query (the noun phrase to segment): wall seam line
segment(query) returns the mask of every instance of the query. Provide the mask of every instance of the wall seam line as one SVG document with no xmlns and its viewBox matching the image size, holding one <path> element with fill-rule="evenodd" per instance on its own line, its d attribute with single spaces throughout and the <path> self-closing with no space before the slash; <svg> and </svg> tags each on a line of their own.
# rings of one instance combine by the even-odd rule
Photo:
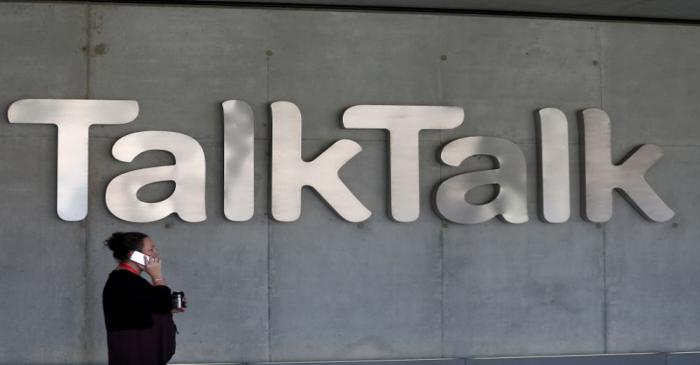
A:
<svg viewBox="0 0 700 365">
<path fill-rule="evenodd" d="M 603 272 L 603 306 L 602 310 L 603 324 L 603 345 L 604 353 L 608 353 L 609 348 L 608 343 L 608 298 L 607 275 L 607 227 L 604 223 L 603 227 L 602 242 L 602 249 L 603 258 L 602 256 Z"/>
<path fill-rule="evenodd" d="M 271 254 L 271 217 L 270 216 L 266 219 L 267 229 L 267 355 L 268 361 L 272 361 L 271 331 Z M 270 56 L 268 52 L 266 55 L 266 96 L 267 104 L 270 105 Z M 269 177 L 268 188 L 271 187 L 271 169 L 270 167 L 268 177 Z M 272 143 L 270 143 L 268 148 L 272 149 Z M 271 199 L 269 193 L 267 199 Z M 267 214 L 271 214 L 269 208 Z"/>
<path fill-rule="evenodd" d="M 604 353 L 608 353 L 609 349 L 608 318 L 608 296 L 607 273 L 607 225 L 603 223 L 602 242 L 602 256 L 603 284 L 602 322 L 603 338 L 603 347 Z M 598 50 L 599 89 L 600 107 L 603 111 L 605 109 L 604 102 L 604 49 L 603 49 L 601 24 L 596 24 L 596 34 Z"/>
<path fill-rule="evenodd" d="M 91 303 L 88 293 L 89 265 L 90 265 L 89 252 L 89 240 L 88 229 L 89 209 L 86 216 L 79 224 L 83 234 L 83 254 L 84 262 L 82 275 L 83 289 L 83 302 L 84 308 L 83 313 L 87 313 Z M 91 5 L 87 4 L 85 7 L 85 39 L 86 73 L 84 91 L 85 89 L 85 98 L 89 100 L 90 90 L 90 75 L 91 71 L 90 64 L 90 54 L 92 23 L 92 12 Z M 92 319 L 90 315 L 84 317 L 81 329 L 82 361 L 86 362 L 89 352 L 88 332 L 92 326 Z M 89 204 L 90 195 L 88 192 L 88 208 Z M 88 172 L 90 168 L 89 159 L 88 160 Z M 88 173 L 88 180 L 91 175 Z M 88 181 L 88 190 L 90 185 Z"/>
<path fill-rule="evenodd" d="M 268 50 L 266 53 L 266 95 L 267 103 L 269 104 L 271 103 L 270 98 L 270 68 L 271 70 L 270 63 L 270 53 Z"/>
<path fill-rule="evenodd" d="M 267 223 L 267 355 L 268 361 L 272 361 L 271 333 L 271 279 L 271 244 L 270 240 L 271 234 L 271 228 L 270 223 L 268 218 Z"/>
<path fill-rule="evenodd" d="M 599 82 L 599 87 L 600 107 L 604 110 L 604 60 L 603 61 L 604 55 L 602 40 L 601 26 L 599 23 L 596 27 L 596 35 L 598 46 L 598 60 Z"/>
<path fill-rule="evenodd" d="M 444 221 L 441 221 L 439 228 L 440 267 L 440 354 L 443 359 L 445 356 L 445 279 L 444 252 Z M 444 86 L 443 77 L 443 65 L 447 60 L 448 54 L 447 50 L 442 49 L 439 53 L 444 54 L 445 60 L 441 54 L 436 61 L 437 65 L 437 82 L 438 102 L 443 105 L 445 104 Z M 436 44 L 440 44 L 437 39 L 442 29 L 442 18 L 438 17 L 436 20 Z M 438 157 L 438 172 L 441 182 L 443 178 L 443 166 Z M 440 146 L 444 145 L 445 134 L 443 129 L 440 129 Z"/>
<path fill-rule="evenodd" d="M 272 361 L 271 336 L 271 278 L 271 244 L 270 240 L 271 234 L 271 228 L 270 223 L 268 218 L 267 223 L 267 355 L 268 361 Z"/>
<path fill-rule="evenodd" d="M 93 25 L 92 18 L 92 12 L 91 5 L 88 4 L 86 8 L 87 17 L 86 38 L 86 44 L 84 52 L 85 52 L 87 60 L 86 61 L 86 73 L 85 92 L 86 90 L 85 98 L 88 99 L 91 91 L 90 86 L 91 62 L 92 32 Z"/>
<path fill-rule="evenodd" d="M 440 252 L 441 286 L 441 306 L 440 304 L 441 312 L 440 320 L 441 336 L 440 344 L 441 352 L 441 357 L 444 358 L 445 356 L 445 344 L 444 346 L 445 329 L 444 325 L 445 321 L 445 283 L 444 276 L 445 278 L 444 261 L 444 231 L 441 226 L 439 237 L 440 248 Z"/>
</svg>

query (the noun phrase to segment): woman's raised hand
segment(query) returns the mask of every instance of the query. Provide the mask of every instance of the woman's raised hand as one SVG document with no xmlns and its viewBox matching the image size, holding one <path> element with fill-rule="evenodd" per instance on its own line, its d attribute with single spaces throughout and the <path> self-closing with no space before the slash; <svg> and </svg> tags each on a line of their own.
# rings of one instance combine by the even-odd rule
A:
<svg viewBox="0 0 700 365">
<path fill-rule="evenodd" d="M 159 256 L 155 256 L 146 259 L 145 271 L 146 271 L 148 275 L 153 279 L 154 284 L 164 284 L 164 281 L 162 273 L 161 264 L 161 260 Z"/>
</svg>

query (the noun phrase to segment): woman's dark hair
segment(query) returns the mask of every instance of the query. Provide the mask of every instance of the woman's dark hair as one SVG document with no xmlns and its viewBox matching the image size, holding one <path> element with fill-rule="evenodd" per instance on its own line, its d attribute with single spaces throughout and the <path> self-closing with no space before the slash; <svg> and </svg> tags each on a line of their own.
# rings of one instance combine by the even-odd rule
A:
<svg viewBox="0 0 700 365">
<path fill-rule="evenodd" d="M 129 258 L 129 253 L 132 251 L 141 251 L 143 248 L 143 239 L 148 235 L 138 232 L 114 232 L 111 237 L 106 240 L 104 244 L 113 252 L 113 257 L 120 262 L 125 261 Z"/>
</svg>

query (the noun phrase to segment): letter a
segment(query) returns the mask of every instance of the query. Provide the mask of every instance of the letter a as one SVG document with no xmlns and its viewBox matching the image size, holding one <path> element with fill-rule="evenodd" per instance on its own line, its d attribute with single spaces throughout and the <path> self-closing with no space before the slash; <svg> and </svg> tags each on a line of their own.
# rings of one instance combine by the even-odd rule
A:
<svg viewBox="0 0 700 365">
<path fill-rule="evenodd" d="M 175 164 L 141 169 L 128 172 L 116 177 L 108 184 L 106 192 L 106 203 L 109 210 L 117 217 L 126 221 L 143 223 L 156 221 L 174 213 L 186 222 L 198 222 L 206 220 L 205 205 L 205 158 L 202 148 L 196 140 L 184 134 L 164 131 L 144 131 L 130 134 L 121 138 L 114 144 L 112 152 L 115 158 L 124 162 L 130 162 L 141 153 L 150 150 L 160 150 L 172 153 L 175 158 Z M 159 202 L 151 203 L 138 200 L 137 193 L 143 186 L 160 181 L 175 181 L 175 189 L 171 196 Z"/>
<path fill-rule="evenodd" d="M 513 143 L 505 139 L 490 137 L 466 137 L 452 141 L 445 146 L 441 153 L 441 160 L 449 166 L 457 166 L 470 157 L 480 155 L 488 155 L 494 157 L 498 162 L 499 167 L 495 169 L 461 174 L 447 179 L 438 186 L 436 197 L 436 204 L 439 212 L 444 218 L 457 223 L 468 224 L 482 223 L 499 215 L 508 223 L 523 223 L 528 221 L 526 198 L 526 169 L 525 160 L 521 150 Z M 466 201 L 466 195 L 468 191 L 475 187 L 490 184 L 499 184 L 499 191 L 495 199 L 488 203 L 481 205 L 472 205 Z"/>
</svg>

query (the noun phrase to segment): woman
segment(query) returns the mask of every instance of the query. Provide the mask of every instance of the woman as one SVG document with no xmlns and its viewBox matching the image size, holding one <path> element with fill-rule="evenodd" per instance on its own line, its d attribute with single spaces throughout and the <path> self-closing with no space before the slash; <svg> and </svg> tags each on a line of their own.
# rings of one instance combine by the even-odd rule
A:
<svg viewBox="0 0 700 365">
<path fill-rule="evenodd" d="M 167 363 L 175 352 L 175 336 L 176 328 L 172 319 L 172 308 L 171 289 L 167 286 L 161 270 L 161 262 L 156 246 L 152 239 L 143 233 L 135 232 L 120 233 L 116 232 L 104 243 L 113 253 L 113 257 L 119 262 L 117 268 L 110 273 L 103 291 L 103 307 L 107 333 L 109 365 L 162 365 Z M 144 266 L 129 259 L 133 251 L 139 251 L 149 257 Z M 151 284 L 140 275 L 144 271 L 151 277 Z"/>
</svg>

